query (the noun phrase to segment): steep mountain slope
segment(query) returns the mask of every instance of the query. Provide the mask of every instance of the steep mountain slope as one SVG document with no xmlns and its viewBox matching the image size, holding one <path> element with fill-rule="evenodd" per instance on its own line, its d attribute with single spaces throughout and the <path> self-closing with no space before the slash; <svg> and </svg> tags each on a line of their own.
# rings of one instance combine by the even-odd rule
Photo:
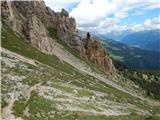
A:
<svg viewBox="0 0 160 120">
<path fill-rule="evenodd" d="M 68 52 L 60 45 L 57 43 L 55 43 L 57 47 L 61 51 L 59 55 L 59 50 L 55 49 L 57 57 L 53 55 L 49 55 L 45 54 L 33 47 L 27 42 L 22 38 L 9 29 L 5 28 L 2 32 L 2 47 L 6 48 L 10 50 L 2 49 L 2 97 L 3 101 L 2 118 L 3 120 L 10 119 L 14 120 L 15 119 L 33 120 L 37 118 L 41 120 L 46 119 L 55 120 L 59 119 L 70 120 L 78 119 L 83 120 L 102 119 L 122 119 L 127 120 L 128 118 L 134 120 L 138 119 L 142 120 L 148 118 L 147 116 L 140 116 L 143 115 L 149 115 L 153 112 L 158 112 L 159 102 L 153 101 L 146 98 L 142 98 L 137 96 L 134 89 L 129 88 L 129 90 L 123 88 L 115 82 L 107 80 L 106 76 L 98 74 L 83 61 L 78 59 Z M 70 63 L 66 56 L 70 56 Z M 140 114 L 140 115 L 136 115 L 135 113 Z M 130 114 L 134 112 L 134 115 Z M 14 117 L 18 115 L 18 118 Z M 111 117 L 113 116 L 119 116 L 117 117 Z M 148 101 L 146 104 L 146 100 Z M 68 62 L 69 64 L 65 63 Z"/>
<path fill-rule="evenodd" d="M 107 52 L 103 48 L 99 42 L 92 40 L 92 38 L 87 38 L 83 39 L 77 35 L 75 22 L 74 18 L 69 18 L 68 12 L 63 9 L 60 13 L 56 13 L 48 8 L 42 1 L 15 1 L 13 2 L 3 2 L 2 9 L 2 50 L 1 48 L 2 58 L 1 66 L 2 68 L 2 89 L 2 120 L 62 120 L 103 120 L 110 119 L 117 120 L 121 119 L 126 120 L 134 120 L 159 119 L 160 103 L 158 101 L 145 97 L 142 89 L 127 79 L 115 73 L 114 76 L 110 75 L 116 71 Z M 121 81 L 126 80 L 125 83 Z"/>
<path fill-rule="evenodd" d="M 158 29 L 156 30 L 151 30 L 138 32 L 130 34 L 121 39 L 121 43 L 122 42 L 126 44 L 134 46 L 140 48 L 153 51 L 157 51 L 160 52 L 160 30 Z"/>
<path fill-rule="evenodd" d="M 114 58 L 121 61 L 123 63 L 127 66 L 131 68 L 138 69 L 142 69 L 155 70 L 159 70 L 160 68 L 160 54 L 159 52 L 149 51 L 134 47 L 129 46 L 125 44 L 112 40 L 103 40 L 104 47 L 106 47 L 109 52 L 112 56 Z"/>
</svg>

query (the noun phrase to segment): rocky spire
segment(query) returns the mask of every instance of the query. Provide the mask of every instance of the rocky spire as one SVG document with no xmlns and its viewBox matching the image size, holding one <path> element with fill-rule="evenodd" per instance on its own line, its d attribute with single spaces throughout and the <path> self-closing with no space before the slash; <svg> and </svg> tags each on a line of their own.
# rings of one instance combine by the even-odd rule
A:
<svg viewBox="0 0 160 120">
<path fill-rule="evenodd" d="M 106 51 L 106 49 L 104 49 L 99 41 L 94 40 L 90 38 L 90 34 L 91 33 L 87 32 L 87 38 L 86 38 L 82 41 L 84 41 L 85 50 L 83 54 L 87 59 L 94 63 L 103 67 L 103 68 L 107 73 L 114 74 L 115 70 L 114 71 L 114 66 L 111 59 L 110 59 L 109 55 Z"/>
</svg>

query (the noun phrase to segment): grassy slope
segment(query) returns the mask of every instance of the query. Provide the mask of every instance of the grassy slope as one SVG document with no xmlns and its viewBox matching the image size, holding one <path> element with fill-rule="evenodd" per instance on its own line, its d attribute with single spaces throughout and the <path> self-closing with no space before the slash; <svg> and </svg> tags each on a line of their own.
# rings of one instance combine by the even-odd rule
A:
<svg viewBox="0 0 160 120">
<path fill-rule="evenodd" d="M 2 47 L 6 48 L 12 51 L 29 58 L 34 59 L 40 62 L 56 68 L 60 70 L 64 71 L 68 73 L 72 73 L 73 69 L 70 65 L 64 62 L 62 63 L 56 56 L 52 55 L 53 56 L 45 54 L 33 47 L 31 47 L 30 43 L 26 40 L 22 40 L 22 38 L 20 36 L 16 35 L 9 29 L 4 30 L 3 28 L 2 33 L 2 42 L 1 40 Z"/>
<path fill-rule="evenodd" d="M 8 29 L 2 31 L 2 47 L 6 48 L 23 56 L 33 59 L 57 69 L 57 73 L 59 71 L 63 71 L 63 72 L 68 74 L 73 75 L 73 72 L 76 73 L 75 76 L 72 77 L 67 80 L 73 80 L 71 83 L 75 85 L 83 87 L 87 87 L 87 88 L 100 91 L 105 93 L 114 94 L 117 99 L 117 101 L 123 101 L 124 99 L 128 101 L 129 103 L 136 104 L 142 107 L 147 108 L 147 106 L 145 105 L 140 105 L 140 103 L 138 103 L 138 100 L 134 98 L 129 95 L 122 92 L 110 86 L 109 86 L 102 82 L 94 81 L 94 79 L 92 77 L 83 75 L 78 73 L 74 68 L 66 63 L 62 63 L 58 58 L 52 55 L 47 55 L 39 51 L 33 47 L 31 47 L 29 43 L 20 37 L 16 35 L 15 34 L 15 33 Z M 146 118 L 142 116 L 133 115 L 129 116 L 109 117 L 103 116 L 83 116 L 73 112 L 74 113 L 71 113 L 67 116 L 63 118 L 64 117 L 58 118 L 61 116 L 57 116 L 58 119 L 71 120 L 76 118 L 86 120 L 107 120 L 105 119 L 114 120 L 122 120 L 120 119 L 127 120 L 137 120 L 139 119 L 142 120 Z M 25 108 L 21 107 L 24 105 L 23 102 L 16 102 L 15 104 L 15 108 L 16 114 L 22 114 L 20 111 Z M 31 102 L 33 101 L 32 99 L 37 99 L 41 101 L 44 102 L 44 106 L 46 106 L 51 103 L 49 103 L 35 95 L 36 97 L 32 96 L 30 102 L 27 104 L 32 104 L 29 106 L 33 109 L 35 108 L 33 103 Z M 40 109 L 44 110 L 45 109 L 40 106 L 41 102 L 36 107 L 36 109 Z M 26 118 L 26 120 L 31 120 L 38 119 L 33 116 L 33 118 Z M 92 86 L 88 83 L 93 83 L 97 85 L 93 86 Z M 54 109 L 51 107 L 47 107 L 47 109 Z M 60 76 L 63 77 L 70 77 L 68 76 Z M 77 79 L 77 78 L 82 78 L 78 80 Z M 107 99 L 111 99 L 113 98 L 109 98 Z M 34 80 L 33 83 L 35 82 Z M 40 118 L 43 119 L 45 118 Z"/>
</svg>

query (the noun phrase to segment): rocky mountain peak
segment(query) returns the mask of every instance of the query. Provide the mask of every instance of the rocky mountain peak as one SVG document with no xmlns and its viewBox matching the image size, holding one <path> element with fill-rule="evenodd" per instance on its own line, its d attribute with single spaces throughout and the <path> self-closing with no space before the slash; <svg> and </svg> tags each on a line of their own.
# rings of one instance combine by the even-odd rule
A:
<svg viewBox="0 0 160 120">
<path fill-rule="evenodd" d="M 55 30 L 58 37 L 61 40 L 74 49 L 78 51 L 81 55 L 86 57 L 90 61 L 103 67 L 107 73 L 113 73 L 114 69 L 113 71 L 114 66 L 113 66 L 112 61 L 109 57 L 108 54 L 104 48 L 103 49 L 100 43 L 96 41 L 91 39 L 90 34 L 87 34 L 87 38 L 83 39 L 79 36 L 78 35 L 76 25 L 77 27 L 76 20 L 72 17 L 70 17 L 68 12 L 62 8 L 61 12 L 55 12 L 51 9 L 45 5 L 44 1 L 3 1 L 1 7 L 2 5 L 2 22 L 3 24 L 7 24 L 11 29 L 19 34 L 31 43 L 31 45 L 46 53 L 53 54 L 52 52 L 54 47 L 53 42 L 53 41 L 49 36 L 47 28 L 51 28 Z"/>
<path fill-rule="evenodd" d="M 69 17 L 69 13 L 64 9 L 61 10 L 61 15 L 64 16 Z"/>
</svg>

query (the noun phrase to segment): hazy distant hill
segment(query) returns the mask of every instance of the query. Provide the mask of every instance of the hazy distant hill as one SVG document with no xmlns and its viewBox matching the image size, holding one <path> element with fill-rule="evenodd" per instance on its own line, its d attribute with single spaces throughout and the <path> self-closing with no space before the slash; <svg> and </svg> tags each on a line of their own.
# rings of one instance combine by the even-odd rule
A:
<svg viewBox="0 0 160 120">
<path fill-rule="evenodd" d="M 121 42 L 137 47 L 142 48 L 147 50 L 158 51 L 160 52 L 160 29 L 155 29 L 157 30 L 152 30 L 144 31 L 133 33 L 130 34 L 125 36 L 125 37 L 121 39 Z"/>
<path fill-rule="evenodd" d="M 115 32 L 117 31 L 112 31 L 108 33 L 107 31 L 105 34 L 102 34 L 95 32 L 92 33 L 98 37 L 98 38 L 105 39 L 114 39 L 115 41 L 119 41 L 126 36 L 134 32 L 130 31 L 131 30 L 125 30 L 127 31 Z"/>
</svg>

